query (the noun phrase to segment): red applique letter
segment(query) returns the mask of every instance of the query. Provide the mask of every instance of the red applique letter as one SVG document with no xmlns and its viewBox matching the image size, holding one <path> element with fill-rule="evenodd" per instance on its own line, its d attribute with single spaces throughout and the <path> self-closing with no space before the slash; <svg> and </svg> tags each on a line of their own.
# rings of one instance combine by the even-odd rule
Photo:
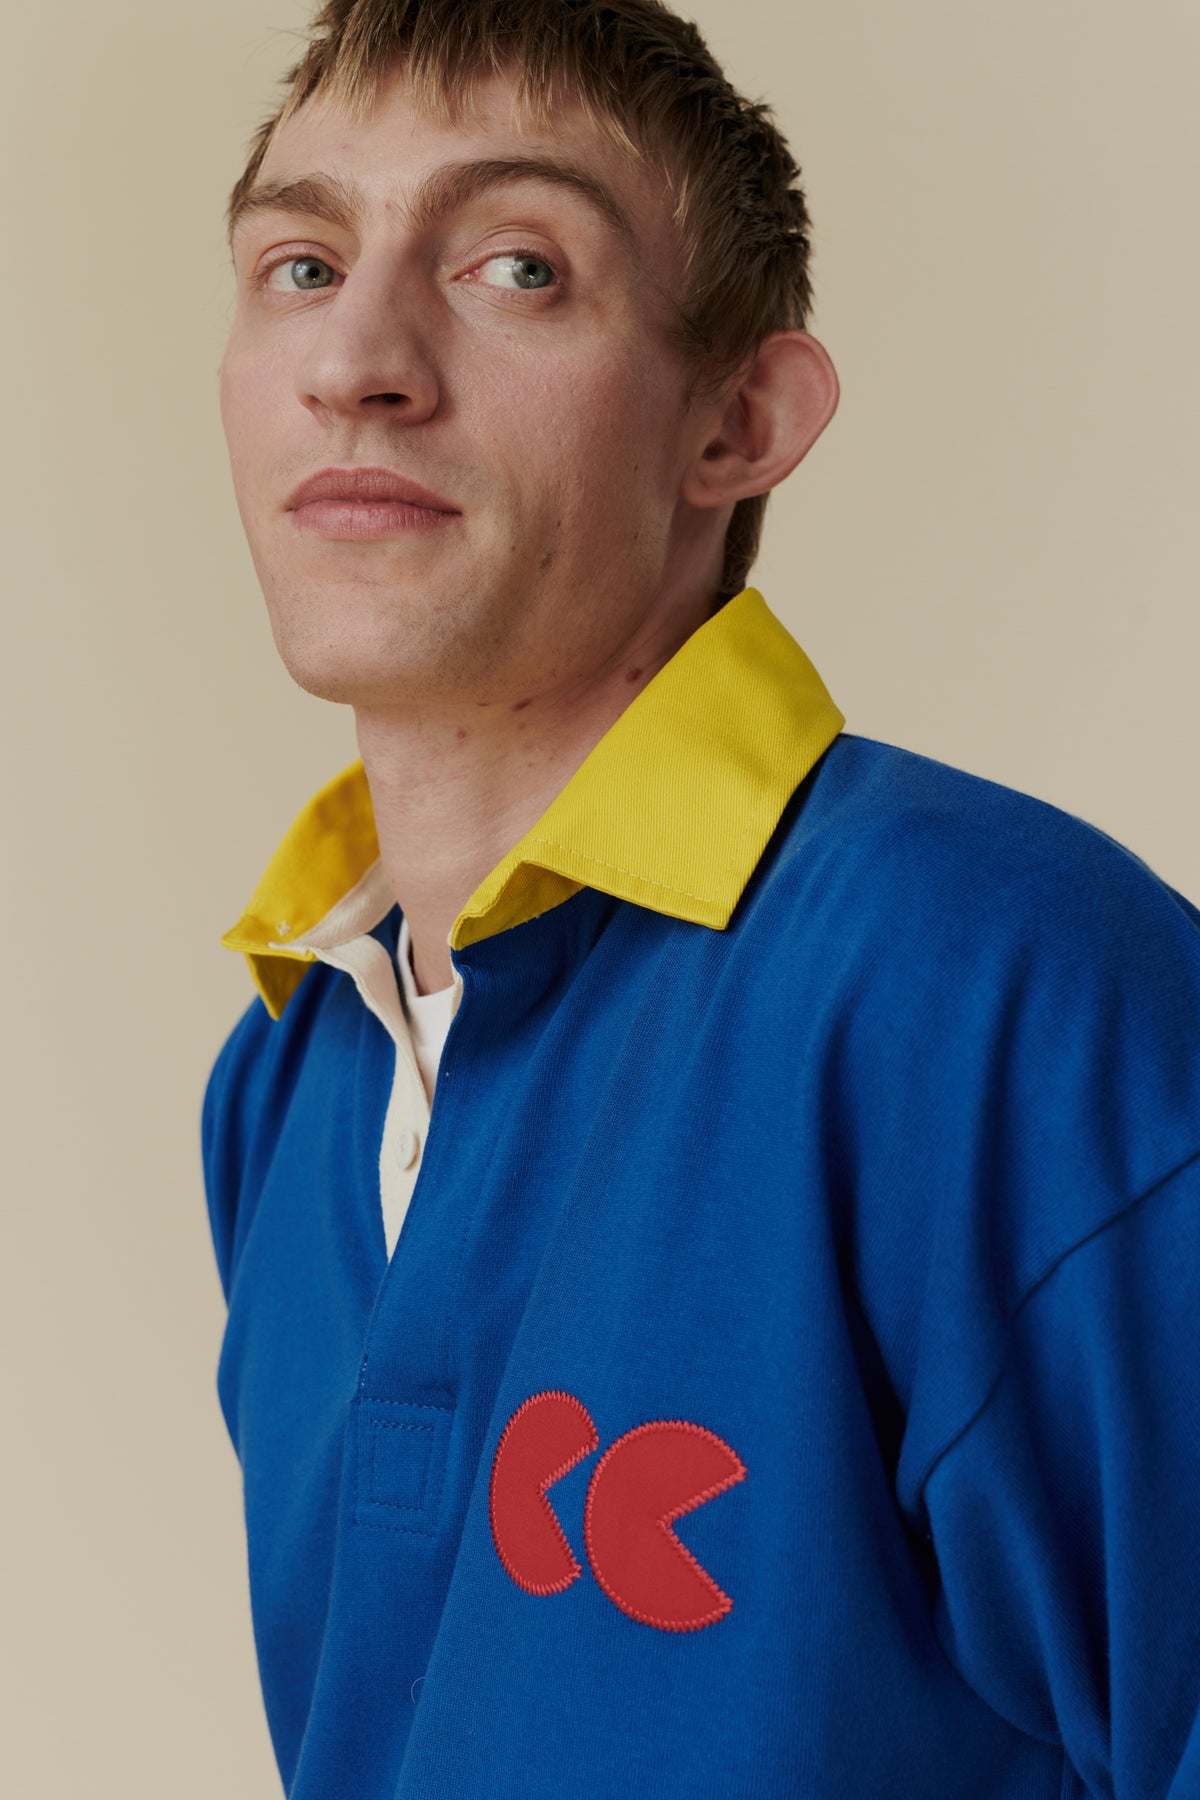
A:
<svg viewBox="0 0 1200 1800">
<path fill-rule="evenodd" d="M 671 1530 L 672 1522 L 746 1476 L 745 1466 L 729 1445 L 705 1427 L 683 1421 L 658 1420 L 639 1426 L 620 1437 L 603 1455 L 592 1476 L 585 1505 L 584 1536 L 593 1572 L 606 1594 L 624 1613 L 643 1623 L 671 1631 L 691 1631 L 719 1620 L 734 1604 Z"/>
<path fill-rule="evenodd" d="M 491 1476 L 490 1511 L 492 1534 L 502 1565 L 515 1583 L 531 1594 L 546 1595 L 566 1589 L 582 1572 L 546 1496 L 546 1489 L 598 1446 L 599 1438 L 592 1420 L 580 1401 L 565 1392 L 547 1391 L 528 1398 L 509 1418 L 496 1449 Z"/>
</svg>

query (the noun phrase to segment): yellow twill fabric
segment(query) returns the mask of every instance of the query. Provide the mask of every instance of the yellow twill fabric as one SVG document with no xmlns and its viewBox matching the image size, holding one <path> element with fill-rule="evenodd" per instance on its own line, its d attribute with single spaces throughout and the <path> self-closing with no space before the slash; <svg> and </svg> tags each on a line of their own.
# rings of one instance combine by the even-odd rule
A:
<svg viewBox="0 0 1200 1800">
<path fill-rule="evenodd" d="M 696 630 L 610 727 L 540 818 L 470 896 L 451 929 L 450 947 L 463 948 L 535 917 L 587 886 L 681 919 L 724 929 L 790 797 L 845 724 L 812 663 L 756 590 L 748 587 Z M 351 766 L 316 795 L 285 837 L 240 922 L 221 942 L 245 955 L 271 1016 L 279 1017 L 313 953 L 281 941 L 311 931 L 380 857 L 369 791 L 361 762 Z"/>
<path fill-rule="evenodd" d="M 289 948 L 283 940 L 302 937 L 314 928 L 380 858 L 371 797 L 361 760 L 327 783 L 309 802 L 284 837 L 238 923 L 221 940 L 224 947 L 244 953 L 251 975 L 272 1017 L 277 1019 L 314 958 L 312 950 Z"/>
<path fill-rule="evenodd" d="M 542 816 L 469 898 L 451 933 L 451 947 L 458 949 L 538 914 L 587 885 L 681 919 L 724 928 L 791 794 L 845 723 L 808 658 L 754 589 L 746 589 L 698 628 L 618 718 Z"/>
</svg>

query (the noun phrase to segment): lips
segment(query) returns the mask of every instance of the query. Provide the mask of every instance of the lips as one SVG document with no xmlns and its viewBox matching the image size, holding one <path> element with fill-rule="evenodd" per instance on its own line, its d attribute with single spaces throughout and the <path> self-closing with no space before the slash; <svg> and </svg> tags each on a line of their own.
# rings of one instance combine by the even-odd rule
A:
<svg viewBox="0 0 1200 1800">
<path fill-rule="evenodd" d="M 320 470 L 300 484 L 291 494 L 285 504 L 288 511 L 321 501 L 334 501 L 364 505 L 403 504 L 437 512 L 456 514 L 459 510 L 448 501 L 416 483 L 383 467 L 356 466 L 352 467 L 330 467 Z"/>
</svg>

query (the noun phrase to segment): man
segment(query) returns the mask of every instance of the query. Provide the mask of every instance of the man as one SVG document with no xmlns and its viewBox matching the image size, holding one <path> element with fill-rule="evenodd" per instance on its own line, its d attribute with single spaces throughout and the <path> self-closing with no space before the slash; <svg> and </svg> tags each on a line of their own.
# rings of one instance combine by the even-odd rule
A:
<svg viewBox="0 0 1200 1800">
<path fill-rule="evenodd" d="M 808 331 L 807 216 L 794 165 L 767 113 L 734 94 L 693 30 L 649 0 L 330 0 L 230 202 L 237 303 L 220 390 L 238 503 L 283 660 L 302 687 L 353 707 L 362 761 L 324 788 L 291 828 L 228 944 L 246 955 L 259 993 L 221 1053 L 205 1099 L 203 1152 L 214 1240 L 229 1308 L 218 1388 L 244 1474 L 252 1605 L 267 1713 L 285 1788 L 297 1800 L 434 1796 L 895 1796 L 897 1800 L 1144 1800 L 1200 1794 L 1200 913 L 1121 847 L 1070 815 L 938 763 L 853 735 L 801 650 L 746 581 L 766 495 L 801 461 L 835 411 L 837 376 Z"/>
</svg>

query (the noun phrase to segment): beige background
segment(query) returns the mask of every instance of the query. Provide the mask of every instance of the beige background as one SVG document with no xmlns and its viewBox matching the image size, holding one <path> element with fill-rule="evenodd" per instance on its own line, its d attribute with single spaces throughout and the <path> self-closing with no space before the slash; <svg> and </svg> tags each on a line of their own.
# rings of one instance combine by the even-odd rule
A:
<svg viewBox="0 0 1200 1800">
<path fill-rule="evenodd" d="M 13 8 L 4 28 L 3 532 L 6 822 L 4 1107 L 5 1579 L 0 1788 L 25 1800 L 245 1800 L 278 1792 L 253 1666 L 236 1466 L 213 1390 L 223 1311 L 206 1230 L 197 1121 L 207 1067 L 250 993 L 242 966 L 216 946 L 307 793 L 354 755 L 350 716 L 299 693 L 277 664 L 226 473 L 215 382 L 230 301 L 221 207 L 306 15 L 292 0 L 210 0 L 202 7 L 67 0 L 52 9 Z M 816 227 L 817 331 L 840 369 L 844 402 L 830 431 L 775 500 L 757 581 L 824 675 L 854 731 L 916 749 L 1043 796 L 1107 829 L 1193 898 L 1200 898 L 1198 652 L 1196 106 L 1200 13 L 1192 0 L 875 0 L 704 0 L 696 14 L 739 85 L 774 102 L 804 168 Z"/>
</svg>

